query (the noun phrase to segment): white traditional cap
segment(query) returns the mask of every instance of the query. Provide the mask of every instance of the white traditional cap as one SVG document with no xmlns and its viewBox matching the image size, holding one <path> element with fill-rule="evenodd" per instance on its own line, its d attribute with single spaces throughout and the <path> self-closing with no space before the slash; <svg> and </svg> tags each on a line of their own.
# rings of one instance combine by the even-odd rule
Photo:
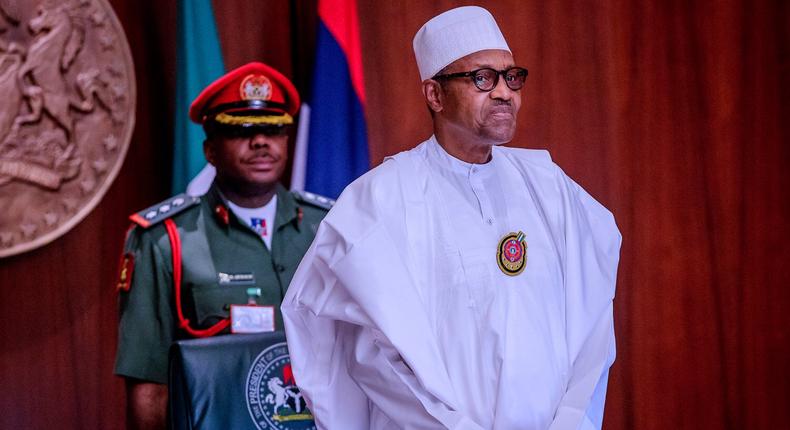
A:
<svg viewBox="0 0 790 430">
<path fill-rule="evenodd" d="M 486 9 L 475 6 L 466 6 L 449 10 L 433 18 L 424 24 L 416 34 L 413 40 L 413 45 L 421 80 L 429 79 L 442 69 L 453 62 L 469 54 L 488 49 L 497 49 L 511 52 L 493 16 Z"/>
</svg>

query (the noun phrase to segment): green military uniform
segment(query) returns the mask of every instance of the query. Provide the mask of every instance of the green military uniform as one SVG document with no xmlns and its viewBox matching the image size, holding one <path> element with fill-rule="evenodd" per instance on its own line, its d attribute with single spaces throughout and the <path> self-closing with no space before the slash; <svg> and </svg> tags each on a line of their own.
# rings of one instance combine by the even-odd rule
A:
<svg viewBox="0 0 790 430">
<path fill-rule="evenodd" d="M 329 199 L 307 193 L 292 193 L 278 185 L 275 223 L 270 252 L 259 235 L 233 214 L 215 184 L 203 197 L 177 196 L 132 216 L 138 222 L 128 234 L 119 285 L 120 295 L 120 319 L 118 351 L 115 369 L 115 374 L 160 383 L 166 383 L 168 351 L 173 340 L 190 337 L 180 326 L 175 303 L 171 242 L 163 221 L 171 218 L 176 225 L 181 242 L 182 265 L 181 299 L 184 317 L 192 328 L 204 329 L 229 316 L 229 304 L 248 304 L 247 290 L 251 287 L 260 288 L 261 294 L 256 304 L 273 306 L 275 310 L 275 330 L 283 330 L 279 306 L 297 266 L 310 245 L 321 221 L 332 203 Z"/>
</svg>

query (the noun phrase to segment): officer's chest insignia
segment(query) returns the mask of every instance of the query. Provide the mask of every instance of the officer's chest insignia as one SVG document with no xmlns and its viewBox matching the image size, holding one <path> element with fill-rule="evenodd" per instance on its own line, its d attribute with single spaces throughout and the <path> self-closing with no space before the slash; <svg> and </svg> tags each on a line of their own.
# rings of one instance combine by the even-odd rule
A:
<svg viewBox="0 0 790 430">
<path fill-rule="evenodd" d="M 272 93 L 272 86 L 270 81 L 266 76 L 257 74 L 251 74 L 244 78 L 240 86 L 240 96 L 242 100 L 267 100 L 271 99 Z"/>
<path fill-rule="evenodd" d="M 199 197 L 190 196 L 186 194 L 180 194 L 130 216 L 129 219 L 143 228 L 147 228 L 175 215 L 190 207 L 199 203 Z"/>
<path fill-rule="evenodd" d="M 122 256 L 119 268 L 118 279 L 116 287 L 117 291 L 129 291 L 131 284 L 132 277 L 134 269 L 134 253 L 126 253 Z"/>
<path fill-rule="evenodd" d="M 527 257 L 527 245 L 524 233 L 520 231 L 517 233 L 511 232 L 505 235 L 499 242 L 497 250 L 497 263 L 501 271 L 508 276 L 516 276 L 522 272 L 526 265 Z"/>
</svg>

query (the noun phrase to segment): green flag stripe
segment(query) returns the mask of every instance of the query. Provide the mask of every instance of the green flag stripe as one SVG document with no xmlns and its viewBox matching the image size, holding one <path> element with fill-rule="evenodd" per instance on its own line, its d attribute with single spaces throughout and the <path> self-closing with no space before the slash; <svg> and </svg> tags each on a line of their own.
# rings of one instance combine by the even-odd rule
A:
<svg viewBox="0 0 790 430">
<path fill-rule="evenodd" d="M 188 112 L 191 101 L 209 84 L 225 73 L 220 43 L 212 9 L 211 0 L 178 0 L 178 21 L 176 93 L 172 190 L 173 194 L 184 192 L 190 180 L 206 165 L 202 149 L 204 134 L 200 126 L 191 122 L 188 117 Z"/>
</svg>

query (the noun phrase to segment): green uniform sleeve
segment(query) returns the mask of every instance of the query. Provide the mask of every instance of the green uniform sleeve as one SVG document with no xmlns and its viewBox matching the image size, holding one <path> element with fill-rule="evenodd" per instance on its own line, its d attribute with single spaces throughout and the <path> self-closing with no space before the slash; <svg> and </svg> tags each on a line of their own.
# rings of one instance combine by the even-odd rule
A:
<svg viewBox="0 0 790 430">
<path fill-rule="evenodd" d="M 134 266 L 129 290 L 119 292 L 120 319 L 115 374 L 163 384 L 167 382 L 168 352 L 177 330 L 172 290 L 172 263 L 170 259 L 169 242 L 162 226 L 156 226 L 147 231 L 137 226 L 130 231 L 125 247 L 125 253 L 134 255 Z"/>
</svg>

